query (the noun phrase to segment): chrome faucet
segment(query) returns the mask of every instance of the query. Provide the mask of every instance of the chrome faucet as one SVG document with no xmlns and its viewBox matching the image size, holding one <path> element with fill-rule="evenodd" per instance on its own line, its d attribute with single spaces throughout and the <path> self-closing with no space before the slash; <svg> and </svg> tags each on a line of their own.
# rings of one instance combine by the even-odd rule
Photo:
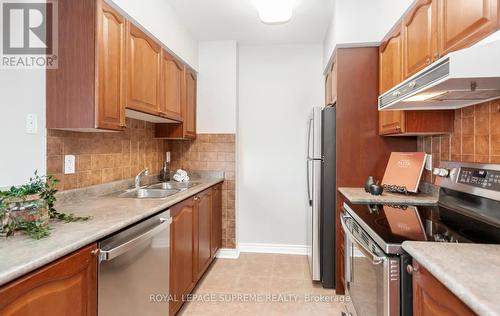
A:
<svg viewBox="0 0 500 316">
<path fill-rule="evenodd" d="M 149 174 L 149 170 L 148 168 L 144 168 L 135 178 L 135 188 L 136 190 L 140 189 L 141 185 L 141 181 L 143 177 L 143 176 L 147 176 Z"/>
</svg>

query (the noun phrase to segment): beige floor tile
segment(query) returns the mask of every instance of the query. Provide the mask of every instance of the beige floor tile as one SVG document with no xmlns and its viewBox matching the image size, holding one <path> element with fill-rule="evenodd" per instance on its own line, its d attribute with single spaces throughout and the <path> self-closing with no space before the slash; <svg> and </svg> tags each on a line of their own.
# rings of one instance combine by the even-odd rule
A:
<svg viewBox="0 0 500 316">
<path fill-rule="evenodd" d="M 215 300 L 211 302 L 187 302 L 178 315 L 187 316 L 209 316 L 213 315 L 224 316 L 257 316 L 289 315 L 293 316 L 310 315 L 318 316 L 339 315 L 344 311 L 345 303 L 339 301 L 342 296 L 335 296 L 335 291 L 322 288 L 321 284 L 312 282 L 309 274 L 308 263 L 304 256 L 243 253 L 238 260 L 219 259 L 212 265 L 193 293 L 198 294 L 215 294 Z M 328 303 L 311 301 L 311 297 L 328 297 L 332 302 Z M 290 302 L 276 301 L 276 297 L 287 297 L 293 301 Z M 248 303 L 248 296 L 257 295 L 261 302 L 250 299 Z"/>
<path fill-rule="evenodd" d="M 271 284 L 271 278 L 265 276 L 263 277 L 257 277 L 249 275 L 245 275 L 239 277 L 234 288 L 234 292 L 238 293 L 259 294 L 264 294 L 270 292 Z"/>
<path fill-rule="evenodd" d="M 289 255 L 277 254 L 276 253 L 274 262 L 277 263 L 295 264 L 299 264 L 308 265 L 307 258 L 307 256 L 297 255 Z"/>
<path fill-rule="evenodd" d="M 308 267 L 302 264 L 280 263 L 275 263 L 273 267 L 272 277 L 287 279 L 300 279 L 305 280 L 310 278 Z"/>
</svg>

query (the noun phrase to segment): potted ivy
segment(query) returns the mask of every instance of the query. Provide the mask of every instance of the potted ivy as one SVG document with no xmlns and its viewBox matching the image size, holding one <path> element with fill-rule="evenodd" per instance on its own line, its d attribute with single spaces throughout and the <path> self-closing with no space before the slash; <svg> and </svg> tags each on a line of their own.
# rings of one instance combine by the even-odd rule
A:
<svg viewBox="0 0 500 316">
<path fill-rule="evenodd" d="M 54 207 L 56 200 L 55 194 L 57 193 L 56 187 L 58 180 L 51 176 L 39 176 L 35 170 L 34 177 L 30 178 L 29 182 L 20 186 L 14 186 L 6 191 L 0 191 L 0 236 L 7 237 L 14 235 L 18 231 L 23 232 L 30 237 L 35 239 L 39 239 L 50 235 L 50 219 L 68 222 L 81 221 L 89 220 L 89 217 L 79 217 L 69 214 L 59 213 Z"/>
</svg>

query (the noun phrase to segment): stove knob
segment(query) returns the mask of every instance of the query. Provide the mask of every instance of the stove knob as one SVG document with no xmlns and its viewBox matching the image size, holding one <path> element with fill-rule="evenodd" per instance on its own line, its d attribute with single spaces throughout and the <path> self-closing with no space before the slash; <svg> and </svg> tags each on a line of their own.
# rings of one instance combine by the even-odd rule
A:
<svg viewBox="0 0 500 316">
<path fill-rule="evenodd" d="M 450 173 L 450 170 L 445 168 L 434 168 L 433 173 L 435 176 L 444 177 L 448 177 Z"/>
</svg>

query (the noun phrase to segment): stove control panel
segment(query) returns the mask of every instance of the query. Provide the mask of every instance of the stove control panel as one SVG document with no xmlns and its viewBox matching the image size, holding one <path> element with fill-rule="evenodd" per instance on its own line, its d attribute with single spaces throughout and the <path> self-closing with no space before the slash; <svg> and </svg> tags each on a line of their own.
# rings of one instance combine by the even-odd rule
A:
<svg viewBox="0 0 500 316">
<path fill-rule="evenodd" d="M 496 170 L 481 169 L 465 167 L 460 168 L 460 172 L 457 180 L 459 183 L 481 188 L 500 192 L 500 171 Z"/>
</svg>

